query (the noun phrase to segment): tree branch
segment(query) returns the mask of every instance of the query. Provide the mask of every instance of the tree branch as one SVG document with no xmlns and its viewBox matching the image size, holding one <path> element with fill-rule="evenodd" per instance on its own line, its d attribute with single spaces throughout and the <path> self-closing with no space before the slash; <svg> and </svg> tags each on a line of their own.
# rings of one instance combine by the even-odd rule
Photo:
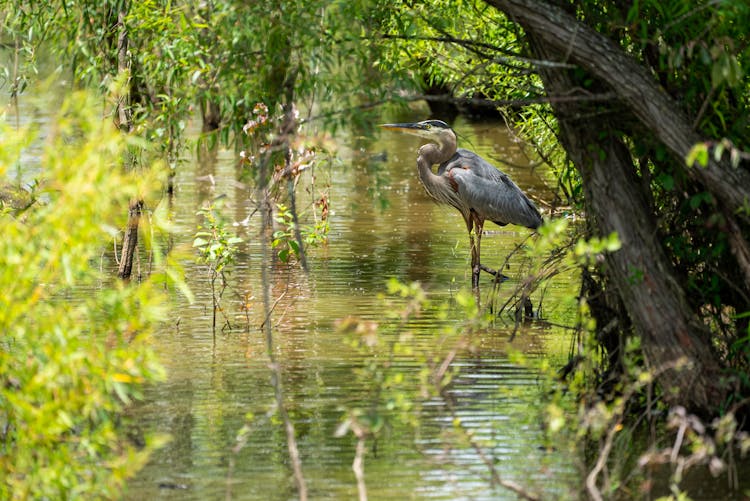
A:
<svg viewBox="0 0 750 501">
<path fill-rule="evenodd" d="M 457 38 L 450 35 L 438 36 L 416 36 L 393 34 L 385 34 L 380 37 L 386 39 L 390 39 L 414 41 L 426 41 L 458 45 L 483 58 L 508 65 L 515 68 L 518 63 L 528 64 L 533 67 L 553 67 L 566 68 L 570 69 L 575 67 L 574 65 L 562 62 L 547 61 L 527 58 L 497 46 L 488 43 L 471 40 Z M 504 54 L 504 57 L 489 55 L 479 49 L 486 49 Z"/>
</svg>

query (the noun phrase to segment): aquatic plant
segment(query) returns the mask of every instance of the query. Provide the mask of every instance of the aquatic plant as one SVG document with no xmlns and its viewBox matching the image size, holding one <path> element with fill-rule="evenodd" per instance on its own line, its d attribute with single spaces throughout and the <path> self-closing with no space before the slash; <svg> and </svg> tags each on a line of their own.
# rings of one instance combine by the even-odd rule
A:
<svg viewBox="0 0 750 501">
<path fill-rule="evenodd" d="M 215 335 L 216 329 L 217 312 L 221 312 L 225 320 L 224 327 L 232 327 L 221 305 L 221 300 L 227 285 L 227 267 L 235 261 L 238 250 L 238 244 L 244 240 L 228 229 L 226 222 L 220 211 L 220 201 L 206 204 L 195 214 L 203 219 L 199 224 L 193 242 L 193 247 L 199 251 L 198 261 L 206 265 L 212 294 L 212 331 Z"/>
</svg>

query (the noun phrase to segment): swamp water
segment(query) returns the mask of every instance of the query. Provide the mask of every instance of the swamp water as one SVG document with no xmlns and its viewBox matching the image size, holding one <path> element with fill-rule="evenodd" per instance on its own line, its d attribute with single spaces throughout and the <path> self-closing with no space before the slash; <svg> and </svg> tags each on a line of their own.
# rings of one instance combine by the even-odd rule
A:
<svg viewBox="0 0 750 501">
<path fill-rule="evenodd" d="M 315 166 L 315 185 L 298 188 L 298 207 L 305 220 L 314 202 L 326 191 L 330 205 L 328 244 L 308 250 L 309 273 L 277 262 L 271 270 L 275 352 L 282 369 L 285 404 L 295 427 L 309 499 L 357 499 L 357 483 L 351 467 L 357 442 L 352 435 L 335 436 L 349 409 L 368 409 L 376 383 L 359 375 L 371 358 L 352 346 L 351 336 L 341 333 L 335 322 L 350 316 L 380 324 L 380 338 L 394 339 L 404 332 L 415 353 L 443 355 L 455 340 L 442 334 L 462 329 L 468 318 L 458 299 L 470 283 L 468 238 L 460 215 L 452 209 L 432 203 L 417 180 L 415 160 L 420 139 L 388 132 L 368 141 L 346 131 L 335 139 L 338 160 Z M 245 240 L 221 302 L 232 327 L 221 331 L 224 317 L 219 313 L 217 334 L 212 332 L 212 296 L 206 267 L 197 264 L 192 242 L 200 219 L 195 213 L 209 200 L 221 199 L 230 222 L 244 221 L 255 208 L 253 191 L 238 181 L 237 154 L 221 151 L 178 165 L 173 199 L 163 201 L 175 232 L 170 236 L 172 249 L 181 254 L 187 282 L 196 299 L 191 303 L 175 291 L 169 291 L 170 316 L 152 340 L 168 373 L 166 382 L 146 387 L 143 400 L 131 409 L 133 439 L 157 433 L 171 438 L 128 485 L 124 500 L 178 499 L 296 500 L 283 425 L 274 412 L 274 394 L 261 326 L 263 319 L 260 249 L 256 214 L 248 225 L 229 226 Z M 555 367 L 565 364 L 571 341 L 569 331 L 536 320 L 515 331 L 512 312 L 502 312 L 490 328 L 470 334 L 471 350 L 460 350 L 452 365 L 457 371 L 446 393 L 455 407 L 452 415 L 441 397 L 422 399 L 417 428 L 391 417 L 375 439 L 368 439 L 364 470 L 368 499 L 419 499 L 474 500 L 519 499 L 510 489 L 492 485 L 486 461 L 490 461 L 501 478 L 545 499 L 577 499 L 583 484 L 577 455 L 547 442 L 541 424 L 546 398 L 541 380 L 531 366 L 546 359 Z M 476 151 L 505 170 L 534 200 L 551 200 L 543 170 L 503 165 L 498 158 L 522 167 L 530 163 L 503 123 L 469 123 L 458 120 L 459 145 Z M 501 304 L 528 270 L 528 259 L 513 250 L 528 237 L 530 230 L 486 224 L 482 248 L 483 263 L 496 267 L 506 263 L 510 280 L 500 285 Z M 691 470 L 683 485 L 694 500 L 742 499 L 748 481 L 746 461 L 737 464 L 740 492 L 729 490 L 725 475 L 715 480 L 703 469 Z M 574 320 L 576 278 L 561 276 L 544 288 L 543 318 L 569 326 Z M 432 305 L 401 328 L 389 317 L 405 308 L 405 300 L 382 298 L 389 278 L 421 283 Z M 43 132 L 49 125 L 49 106 L 30 106 L 22 99 L 19 111 L 8 119 L 20 126 L 35 123 Z M 405 354 L 393 358 L 390 372 L 403 374 L 407 391 L 417 388 L 423 365 Z M 15 181 L 29 182 L 39 175 L 39 145 L 32 145 L 22 157 L 23 170 L 13 175 Z M 668 493 L 668 471 L 654 472 L 651 499 Z M 479 453 L 455 427 L 457 422 L 482 447 Z M 487 275 L 482 276 L 482 300 L 486 305 L 491 288 Z M 420 120 L 421 116 L 401 116 L 387 121 Z M 528 363 L 519 363 L 513 353 L 521 353 Z M 246 296 L 247 311 L 242 310 L 240 294 Z M 537 291 L 532 297 L 536 308 L 541 297 Z"/>
<path fill-rule="evenodd" d="M 352 435 L 335 436 L 349 408 L 368 408 L 375 383 L 358 375 L 370 359 L 352 346 L 351 339 L 336 328 L 336 321 L 351 316 L 380 324 L 380 336 L 393 338 L 406 331 L 415 353 L 439 352 L 442 333 L 462 328 L 468 317 L 459 304 L 460 291 L 470 285 L 468 237 L 458 212 L 431 202 L 417 180 L 415 161 L 419 139 L 386 132 L 370 142 L 346 131 L 335 139 L 338 161 L 316 166 L 314 187 L 298 189 L 298 209 L 304 214 L 325 191 L 330 203 L 328 244 L 308 250 L 309 274 L 278 262 L 271 270 L 275 351 L 282 368 L 286 407 L 294 424 L 310 499 L 357 499 L 356 480 L 351 468 L 356 442 Z M 222 302 L 232 328 L 213 333 L 211 284 L 205 267 L 196 264 L 192 241 L 200 220 L 196 213 L 206 202 L 220 197 L 229 220 L 243 222 L 254 209 L 254 192 L 238 182 L 237 154 L 224 151 L 177 166 L 174 196 L 168 204 L 173 249 L 182 254 L 187 283 L 196 297 L 192 303 L 170 290 L 170 318 L 152 340 L 169 374 L 165 382 L 145 388 L 144 399 L 131 410 L 134 438 L 155 434 L 170 435 L 170 441 L 153 455 L 147 466 L 129 483 L 124 499 L 236 500 L 284 500 L 296 498 L 283 428 L 276 415 L 265 343 L 260 327 L 263 317 L 257 214 L 247 226 L 231 226 L 244 240 Z M 459 351 L 453 365 L 457 371 L 447 391 L 455 407 L 452 415 L 441 398 L 421 400 L 420 424 L 416 429 L 393 418 L 368 445 L 364 468 L 368 499 L 430 499 L 461 500 L 518 499 L 512 491 L 491 484 L 487 459 L 502 477 L 545 499 L 576 499 L 583 483 L 577 465 L 581 458 L 546 442 L 540 421 L 546 394 L 533 364 L 546 358 L 555 367 L 565 363 L 571 341 L 569 332 L 542 322 L 530 322 L 514 333 L 513 313 L 503 312 L 490 328 L 470 334 L 472 349 Z M 459 145 L 476 151 L 503 168 L 535 200 L 551 200 L 543 170 L 503 165 L 498 158 L 523 167 L 529 163 L 503 123 L 469 123 L 458 120 Z M 500 286 L 500 297 L 508 297 L 529 264 L 515 248 L 527 238 L 530 230 L 486 224 L 482 248 L 483 263 L 499 267 L 513 253 L 504 272 L 511 278 Z M 403 309 L 405 300 L 381 298 L 391 277 L 405 283 L 420 281 L 432 305 L 400 329 L 389 316 Z M 544 318 L 567 325 L 573 324 L 575 278 L 559 277 L 543 291 Z M 683 484 L 693 499 L 743 499 L 742 494 L 727 489 L 726 478 L 714 479 L 699 468 Z M 19 126 L 33 123 L 45 131 L 52 106 L 28 106 L 23 98 L 18 113 L 7 118 Z M 394 357 L 391 371 L 402 373 L 411 390 L 418 385 L 422 365 L 407 355 Z M 30 181 L 38 175 L 40 147 L 33 145 L 25 153 L 14 181 Z M 660 495 L 668 494 L 667 471 L 653 474 Z M 455 429 L 458 421 L 481 447 L 481 455 Z M 747 462 L 737 465 L 741 485 L 747 488 Z M 491 287 L 484 275 L 481 300 L 487 304 Z M 419 120 L 421 116 L 401 116 L 387 121 Z M 246 295 L 247 312 L 240 309 L 240 295 Z M 529 363 L 518 363 L 512 354 L 521 353 Z M 242 448 L 236 439 L 245 426 Z"/>
<path fill-rule="evenodd" d="M 314 187 L 298 190 L 298 210 L 304 215 L 327 188 L 330 205 L 328 244 L 309 249 L 307 275 L 296 265 L 276 264 L 271 271 L 274 339 L 277 359 L 282 366 L 285 401 L 294 424 L 310 499 L 357 499 L 357 484 L 351 468 L 356 442 L 352 435 L 334 436 L 349 407 L 368 408 L 375 382 L 357 376 L 367 359 L 336 326 L 336 321 L 351 316 L 381 324 L 381 336 L 397 336 L 405 330 L 415 351 L 427 352 L 441 340 L 441 332 L 461 326 L 467 319 L 455 298 L 470 284 L 468 235 L 458 212 L 431 202 L 417 180 L 415 161 L 418 138 L 384 133 L 370 143 L 344 136 L 337 138 L 340 159 L 329 166 L 316 166 Z M 172 438 L 129 485 L 126 499 L 294 499 L 295 493 L 284 431 L 276 415 L 264 338 L 259 326 L 263 321 L 260 249 L 256 214 L 249 225 L 231 227 L 245 240 L 221 302 L 232 328 L 212 332 L 212 299 L 207 271 L 189 259 L 184 262 L 188 284 L 196 296 L 192 305 L 175 293 L 171 319 L 153 341 L 168 371 L 167 382 L 149 387 L 133 414 L 139 433 L 167 433 Z M 533 323 L 521 328 L 510 343 L 515 323 L 506 311 L 489 330 L 472 334 L 472 350 L 460 351 L 453 365 L 458 369 L 448 391 L 456 407 L 452 416 L 438 397 L 422 402 L 421 425 L 416 429 L 394 419 L 368 445 L 364 468 L 368 499 L 516 499 L 516 494 L 490 484 L 490 473 L 480 454 L 455 432 L 454 421 L 459 419 L 503 478 L 546 497 L 572 497 L 571 486 L 580 484 L 567 454 L 547 449 L 539 419 L 542 393 L 536 372 L 508 358 L 509 351 L 521 352 L 528 359 L 550 356 L 563 361 L 570 342 L 564 331 Z M 195 212 L 208 200 L 222 197 L 224 215 L 242 222 L 254 208 L 254 192 L 237 182 L 236 157 L 233 152 L 220 152 L 214 157 L 179 166 L 171 212 L 175 226 L 174 249 L 189 252 L 199 219 Z M 505 158 L 516 164 L 528 163 L 504 125 L 458 123 L 459 143 L 489 158 Z M 405 283 L 420 281 L 432 305 L 399 331 L 387 317 L 406 302 L 382 297 L 391 276 Z M 483 263 L 498 267 L 530 231 L 519 227 L 498 227 L 488 222 L 482 248 Z M 539 170 L 504 168 L 524 190 L 538 198 L 548 196 Z M 417 386 L 422 367 L 407 356 L 396 356 L 391 371 L 404 373 L 406 385 Z M 512 256 L 504 273 L 512 278 L 500 286 L 506 295 L 516 286 L 526 258 L 520 253 Z M 545 308 L 553 309 L 570 284 L 554 284 L 546 291 Z M 243 446 L 237 447 L 238 432 L 247 425 Z M 484 275 L 483 301 L 492 287 Z M 247 296 L 247 311 L 240 311 L 241 295 Z M 219 313 L 218 328 L 226 321 Z"/>
</svg>

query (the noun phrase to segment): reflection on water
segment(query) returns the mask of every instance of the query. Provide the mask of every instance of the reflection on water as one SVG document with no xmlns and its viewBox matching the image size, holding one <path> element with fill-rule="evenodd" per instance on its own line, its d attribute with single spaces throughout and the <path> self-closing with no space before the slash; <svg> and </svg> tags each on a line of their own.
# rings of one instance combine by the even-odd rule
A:
<svg viewBox="0 0 750 501">
<path fill-rule="evenodd" d="M 285 398 L 297 432 L 304 471 L 311 498 L 356 499 L 356 484 L 351 468 L 354 452 L 354 439 L 333 437 L 346 407 L 360 402 L 369 389 L 353 372 L 362 365 L 362 358 L 333 327 L 336 320 L 349 315 L 382 322 L 389 308 L 379 297 L 389 277 L 422 282 L 432 302 L 451 305 L 457 291 L 470 283 L 468 238 L 460 214 L 430 201 L 417 181 L 415 161 L 419 141 L 414 138 L 391 135 L 367 146 L 364 152 L 342 150 L 345 162 L 317 169 L 316 183 L 330 183 L 330 243 L 309 253 L 310 274 L 279 264 L 272 269 L 272 293 L 278 300 L 273 318 L 277 355 L 283 366 Z M 162 330 L 156 342 L 169 374 L 168 382 L 150 388 L 134 413 L 142 433 L 171 433 L 172 439 L 129 486 L 128 499 L 289 499 L 294 497 L 284 433 L 273 414 L 274 400 L 260 326 L 262 315 L 257 229 L 237 227 L 247 243 L 232 272 L 232 286 L 223 299 L 235 328 L 214 337 L 211 330 L 211 298 L 205 271 L 186 261 L 188 281 L 197 298 L 192 306 L 175 298 L 175 319 Z M 561 454 L 546 451 L 537 417 L 539 391 L 534 373 L 507 360 L 509 332 L 501 321 L 496 329 L 476 335 L 474 350 L 457 358 L 458 372 L 448 394 L 456 406 L 452 417 L 441 399 L 425 401 L 419 430 L 394 423 L 371 447 L 365 459 L 366 482 L 370 499 L 496 499 L 515 496 L 489 484 L 489 471 L 475 450 L 455 437 L 454 418 L 471 432 L 502 477 L 513 480 L 537 492 L 566 496 L 575 473 Z M 178 169 L 173 213 L 177 248 L 189 248 L 196 223 L 195 211 L 206 200 L 225 194 L 230 216 L 241 222 L 252 210 L 253 193 L 238 183 L 233 154 L 222 152 Z M 472 126 L 458 125 L 462 146 L 476 150 L 487 157 L 510 157 L 519 165 L 525 161 L 503 127 L 493 124 Z M 432 307 L 410 324 L 415 348 L 429 350 L 442 330 L 462 322 L 458 307 L 450 307 L 447 317 Z M 489 265 L 502 262 L 529 230 L 514 227 L 488 228 L 490 232 L 483 241 L 483 258 Z M 534 325 L 516 337 L 512 347 L 534 357 L 547 352 L 550 338 L 561 335 Z M 544 196 L 544 186 L 536 172 L 506 168 L 507 172 L 532 196 Z M 393 368 L 412 375 L 416 386 L 420 367 L 412 359 L 398 358 Z M 320 195 L 302 188 L 298 205 L 303 211 Z M 245 423 L 251 423 L 246 445 L 234 453 L 238 432 Z M 249 323 L 238 307 L 238 293 L 250 296 Z M 523 264 L 519 256 L 506 273 L 517 279 Z"/>
</svg>

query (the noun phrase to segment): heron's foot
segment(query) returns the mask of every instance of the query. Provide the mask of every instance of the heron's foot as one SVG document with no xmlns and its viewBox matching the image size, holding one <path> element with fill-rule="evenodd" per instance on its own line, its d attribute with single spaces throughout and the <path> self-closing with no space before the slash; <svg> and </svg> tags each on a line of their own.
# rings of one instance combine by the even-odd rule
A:
<svg viewBox="0 0 750 501">
<path fill-rule="evenodd" d="M 509 277 L 503 274 L 498 270 L 494 270 L 482 264 L 480 264 L 480 269 L 494 276 L 497 282 L 501 283 L 507 280 L 509 280 Z"/>
</svg>

